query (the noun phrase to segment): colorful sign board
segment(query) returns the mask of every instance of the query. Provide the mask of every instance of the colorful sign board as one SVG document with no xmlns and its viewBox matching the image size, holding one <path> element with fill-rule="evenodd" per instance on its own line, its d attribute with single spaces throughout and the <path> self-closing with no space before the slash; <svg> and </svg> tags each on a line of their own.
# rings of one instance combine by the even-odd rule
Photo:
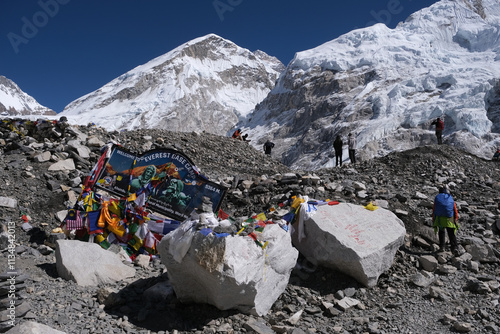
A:
<svg viewBox="0 0 500 334">
<path fill-rule="evenodd" d="M 180 152 L 172 149 L 159 149 L 148 151 L 141 155 L 136 155 L 119 146 L 112 146 L 112 151 L 99 174 L 95 187 L 99 188 L 120 197 L 128 197 L 132 194 L 146 197 L 146 206 L 151 209 L 179 221 L 187 219 L 195 209 L 201 207 L 204 196 L 212 202 L 213 213 L 218 211 L 226 192 L 226 188 L 216 183 L 210 181 L 202 175 L 192 161 Z"/>
</svg>

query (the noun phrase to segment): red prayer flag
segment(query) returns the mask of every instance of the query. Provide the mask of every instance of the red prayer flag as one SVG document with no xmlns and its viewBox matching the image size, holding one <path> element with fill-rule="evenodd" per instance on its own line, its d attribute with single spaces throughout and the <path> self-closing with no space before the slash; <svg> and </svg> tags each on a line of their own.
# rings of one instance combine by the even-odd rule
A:
<svg viewBox="0 0 500 334">
<path fill-rule="evenodd" d="M 223 220 L 227 219 L 228 217 L 229 219 L 229 215 L 220 209 L 219 208 L 219 212 L 218 217 Z"/>
</svg>

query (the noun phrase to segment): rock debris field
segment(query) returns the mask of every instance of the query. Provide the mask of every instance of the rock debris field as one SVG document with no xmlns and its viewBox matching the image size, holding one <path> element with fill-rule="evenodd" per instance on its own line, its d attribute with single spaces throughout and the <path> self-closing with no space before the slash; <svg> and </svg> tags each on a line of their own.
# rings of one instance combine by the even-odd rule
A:
<svg viewBox="0 0 500 334">
<path fill-rule="evenodd" d="M 42 328 L 49 333 L 323 333 L 500 333 L 499 298 L 499 233 L 500 165 L 494 161 L 485 160 L 446 145 L 431 145 L 352 165 L 314 171 L 293 171 L 244 142 L 204 133 L 175 133 L 159 130 L 110 132 L 94 127 L 72 127 L 65 137 L 51 131 L 29 132 L 21 126 L 12 130 L 4 120 L 0 129 L 0 221 L 2 229 L 0 248 L 2 254 L 0 284 L 0 331 L 12 330 L 9 306 L 14 299 L 16 312 L 15 323 L 33 331 Z M 135 276 L 113 284 L 83 287 L 59 277 L 56 267 L 55 250 L 49 236 L 61 223 L 57 213 L 72 206 L 81 189 L 80 185 L 100 157 L 100 148 L 111 140 L 136 153 L 163 147 L 178 149 L 191 159 L 210 180 L 223 184 L 229 189 L 221 208 L 233 217 L 251 217 L 295 195 L 301 195 L 320 200 L 328 199 L 363 205 L 373 202 L 393 212 L 404 222 L 407 233 L 404 244 L 397 252 L 392 267 L 380 277 L 375 287 L 367 288 L 341 272 L 312 265 L 300 255 L 285 291 L 273 305 L 267 315 L 260 317 L 231 310 L 222 311 L 208 304 L 183 304 L 172 294 L 165 296 L 151 293 L 147 290 L 161 281 L 168 285 L 167 269 L 158 258 L 141 265 L 130 263 L 136 270 Z M 438 250 L 437 239 L 431 226 L 432 205 L 439 186 L 448 184 L 458 208 L 460 228 L 458 232 L 459 254 Z M 75 167 L 65 170 L 48 170 L 55 163 L 72 157 Z M 15 263 L 15 277 L 12 281 L 8 265 Z M 338 302 L 346 297 L 353 302 L 348 305 Z M 15 298 L 9 298 L 15 280 Z"/>
</svg>

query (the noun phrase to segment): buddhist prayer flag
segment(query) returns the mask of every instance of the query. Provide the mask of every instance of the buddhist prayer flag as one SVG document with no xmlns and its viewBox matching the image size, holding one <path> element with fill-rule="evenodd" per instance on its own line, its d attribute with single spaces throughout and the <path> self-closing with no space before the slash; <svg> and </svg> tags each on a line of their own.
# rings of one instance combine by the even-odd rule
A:
<svg viewBox="0 0 500 334">
<path fill-rule="evenodd" d="M 152 249 L 154 249 L 156 244 L 157 239 L 153 236 L 155 235 L 150 231 L 149 230 L 144 239 L 144 247 Z"/>
<path fill-rule="evenodd" d="M 267 218 L 265 214 L 266 213 L 262 213 L 258 214 L 255 218 L 255 219 L 265 221 L 267 220 Z"/>
<path fill-rule="evenodd" d="M 155 233 L 161 234 L 165 235 L 179 227 L 180 223 L 180 222 L 169 220 L 164 221 L 155 222 L 157 221 L 151 221 L 147 222 L 149 230 Z"/>
<path fill-rule="evenodd" d="M 87 212 L 87 216 L 88 228 L 90 234 L 101 233 L 103 232 L 103 228 L 99 227 L 98 223 L 100 216 L 101 211 L 99 210 L 97 211 L 93 211 Z"/>
<path fill-rule="evenodd" d="M 223 220 L 230 218 L 228 217 L 230 216 L 221 209 L 219 211 L 218 217 Z"/>
</svg>

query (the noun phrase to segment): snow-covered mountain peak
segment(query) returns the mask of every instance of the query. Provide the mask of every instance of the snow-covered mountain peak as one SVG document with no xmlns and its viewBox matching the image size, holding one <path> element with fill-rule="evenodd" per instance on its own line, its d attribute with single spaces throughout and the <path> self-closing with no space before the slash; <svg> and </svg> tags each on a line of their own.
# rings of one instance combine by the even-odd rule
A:
<svg viewBox="0 0 500 334">
<path fill-rule="evenodd" d="M 276 59 L 260 52 L 256 54 L 214 34 L 209 34 L 183 44 L 167 53 L 156 58 L 125 73 L 99 89 L 69 104 L 62 113 L 81 124 L 92 122 L 111 130 L 122 129 L 165 127 L 175 131 L 205 131 L 224 135 L 238 122 L 239 118 L 248 115 L 273 87 L 276 79 L 280 73 L 276 70 L 281 63 Z"/>
<path fill-rule="evenodd" d="M 30 114 L 33 115 L 55 115 L 56 113 L 52 110 L 39 104 L 35 99 L 20 89 L 18 85 L 11 80 L 5 77 L 0 75 L 0 114 L 5 115 L 17 116 Z"/>
<path fill-rule="evenodd" d="M 412 14 L 405 22 L 399 24 L 397 28 L 391 29 L 380 23 L 367 28 L 352 31 L 315 48 L 297 53 L 291 65 L 295 67 L 306 69 L 315 66 L 336 71 L 344 71 L 365 66 L 372 66 L 382 63 L 387 63 L 404 66 L 408 65 L 402 59 L 386 58 L 387 54 L 395 55 L 412 53 L 420 57 L 422 52 L 436 52 L 463 51 L 464 48 L 471 52 L 481 52 L 491 50 L 495 50 L 498 46 L 500 23 L 500 2 L 493 0 L 442 0 L 429 7 Z"/>
</svg>

